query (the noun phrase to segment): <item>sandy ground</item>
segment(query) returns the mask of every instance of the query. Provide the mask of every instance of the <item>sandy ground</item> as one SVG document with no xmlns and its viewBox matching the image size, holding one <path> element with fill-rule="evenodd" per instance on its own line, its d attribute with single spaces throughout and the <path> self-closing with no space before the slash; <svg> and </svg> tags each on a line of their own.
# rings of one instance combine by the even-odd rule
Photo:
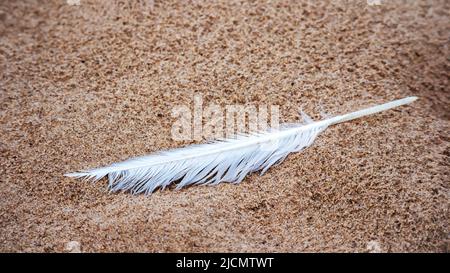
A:
<svg viewBox="0 0 450 273">
<path fill-rule="evenodd" d="M 281 252 L 322 251 L 441 252 L 449 250 L 449 202 L 450 110 L 449 70 L 450 1 L 382 1 L 380 5 L 369 6 L 366 1 L 132 1 L 80 1 L 80 5 L 70 5 L 63 1 L 0 1 L 0 137 L 0 251 L 86 251 L 142 251 L 151 252 L 186 251 L 272 251 Z M 183 146 L 190 143 L 171 140 L 171 109 L 178 104 L 191 104 L 194 93 L 202 94 L 205 104 L 279 104 L 283 122 L 297 122 L 299 107 L 317 119 L 321 113 L 338 114 L 413 94 L 421 98 L 415 104 L 330 128 L 307 151 L 289 156 L 286 161 L 263 176 L 251 175 L 240 184 L 158 191 L 150 196 L 133 196 L 127 193 L 109 194 L 104 180 L 95 184 L 64 177 L 64 173 L 98 166 L 163 149 Z"/>
</svg>

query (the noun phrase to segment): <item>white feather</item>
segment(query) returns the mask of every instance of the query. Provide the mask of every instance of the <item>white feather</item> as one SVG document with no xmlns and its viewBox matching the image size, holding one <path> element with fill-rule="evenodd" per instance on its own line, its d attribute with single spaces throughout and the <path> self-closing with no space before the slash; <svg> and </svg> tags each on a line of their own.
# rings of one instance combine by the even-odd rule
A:
<svg viewBox="0 0 450 273">
<path fill-rule="evenodd" d="M 187 146 L 188 147 L 159 152 L 151 155 L 131 159 L 105 167 L 74 173 L 66 174 L 66 176 L 90 179 L 96 181 L 108 175 L 110 191 L 129 191 L 135 194 L 142 193 L 150 194 L 158 188 L 163 189 L 173 183 L 177 183 L 177 189 L 194 184 L 216 185 L 221 182 L 238 183 L 242 181 L 247 174 L 259 171 L 263 174 L 272 166 L 283 161 L 291 152 L 298 152 L 312 144 L 317 136 L 329 126 L 338 123 L 358 118 L 409 103 L 417 99 L 417 97 L 410 97 L 316 122 L 306 119 L 308 124 L 300 124 L 285 126 L 278 130 L 272 130 L 244 135 L 240 135 L 230 139 L 226 139 L 204 144 Z"/>
</svg>

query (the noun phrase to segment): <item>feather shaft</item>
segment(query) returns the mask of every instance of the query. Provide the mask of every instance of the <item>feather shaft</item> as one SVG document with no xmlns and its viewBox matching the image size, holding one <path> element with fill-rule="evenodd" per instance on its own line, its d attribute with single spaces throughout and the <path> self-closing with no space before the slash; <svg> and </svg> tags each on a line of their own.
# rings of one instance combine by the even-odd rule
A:
<svg viewBox="0 0 450 273">
<path fill-rule="evenodd" d="M 417 100 L 417 97 L 413 96 L 412 97 L 408 97 L 401 99 L 392 101 L 384 104 L 378 105 L 368 108 L 357 111 L 342 115 L 331 118 L 330 123 L 331 121 L 331 125 L 348 121 L 352 120 L 380 112 L 384 111 L 403 105 L 408 104 Z"/>
</svg>

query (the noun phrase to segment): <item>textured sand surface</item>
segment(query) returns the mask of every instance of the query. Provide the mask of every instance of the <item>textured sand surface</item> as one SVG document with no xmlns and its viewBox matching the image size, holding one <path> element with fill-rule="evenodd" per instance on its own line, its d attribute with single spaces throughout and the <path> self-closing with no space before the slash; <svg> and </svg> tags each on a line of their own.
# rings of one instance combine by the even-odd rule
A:
<svg viewBox="0 0 450 273">
<path fill-rule="evenodd" d="M 144 251 L 155 252 L 178 251 L 373 251 L 440 252 L 449 250 L 450 62 L 450 2 L 446 0 L 426 1 L 384 1 L 378 6 L 369 6 L 366 1 L 135 1 L 131 4 L 120 1 L 80 0 L 80 5 L 71 6 L 64 1 L 0 1 L 0 251 Z M 222 184 L 218 186 L 159 191 L 150 196 L 107 193 L 105 180 L 94 184 L 63 177 L 64 173 L 98 166 L 163 149 L 183 146 L 190 143 L 171 141 L 171 128 L 174 121 L 169 112 L 178 104 L 191 104 L 194 93 L 202 94 L 205 104 L 279 104 L 283 122 L 297 122 L 299 106 L 318 120 L 320 113 L 338 114 L 414 94 L 421 99 L 409 106 L 328 128 L 310 149 L 290 156 L 263 176 L 253 174 L 238 185 Z"/>
</svg>

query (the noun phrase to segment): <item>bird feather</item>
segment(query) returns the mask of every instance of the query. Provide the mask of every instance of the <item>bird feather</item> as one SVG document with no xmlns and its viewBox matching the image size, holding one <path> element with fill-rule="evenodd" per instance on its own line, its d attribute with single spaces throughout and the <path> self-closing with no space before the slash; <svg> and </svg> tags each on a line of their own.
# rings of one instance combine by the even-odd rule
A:
<svg viewBox="0 0 450 273">
<path fill-rule="evenodd" d="M 159 188 L 163 189 L 172 184 L 176 184 L 177 190 L 193 184 L 216 185 L 221 182 L 240 183 L 248 174 L 259 171 L 262 176 L 270 167 L 282 162 L 290 153 L 298 152 L 310 146 L 319 134 L 331 125 L 347 121 L 390 109 L 414 101 L 418 97 L 409 97 L 375 106 L 347 114 L 341 115 L 315 122 L 308 118 L 303 117 L 306 122 L 282 127 L 278 129 L 239 135 L 231 138 L 218 140 L 213 142 L 164 151 L 141 157 L 131 159 L 104 167 L 73 173 L 66 174 L 67 177 L 84 178 L 96 181 L 108 176 L 109 186 L 110 191 L 128 191 L 134 194 L 144 193 L 149 194 Z"/>
</svg>

